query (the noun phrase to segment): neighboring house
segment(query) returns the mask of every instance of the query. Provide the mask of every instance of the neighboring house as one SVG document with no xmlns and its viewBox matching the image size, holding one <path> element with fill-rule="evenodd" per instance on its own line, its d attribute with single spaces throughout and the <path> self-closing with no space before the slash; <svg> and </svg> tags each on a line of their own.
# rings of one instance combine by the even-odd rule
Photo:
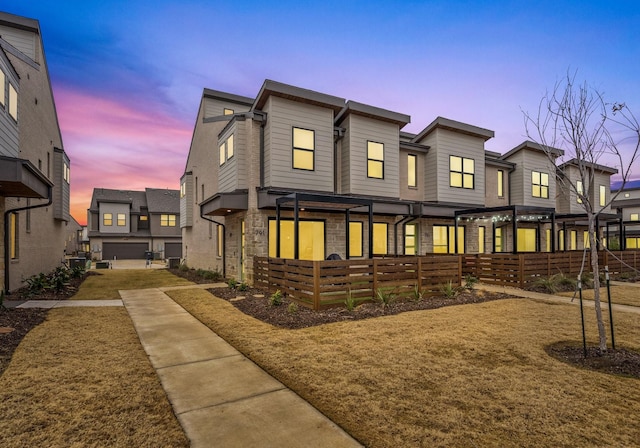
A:
<svg viewBox="0 0 640 448">
<path fill-rule="evenodd" d="M 76 218 L 71 217 L 71 221 L 67 227 L 67 237 L 65 245 L 65 255 L 69 256 L 70 255 L 76 256 L 81 250 L 81 245 L 82 231 L 83 227 L 74 219 Z"/>
<path fill-rule="evenodd" d="M 485 142 L 495 136 L 491 130 L 439 117 L 415 135 L 402 130 L 411 117 L 399 113 L 266 79 L 255 98 L 204 89 L 181 185 L 180 201 L 183 256 L 190 267 L 221 270 L 229 277 L 252 281 L 254 256 L 319 260 L 335 254 L 341 258 L 358 258 L 394 254 L 515 252 L 558 249 L 555 216 L 557 195 L 555 167 L 537 144 L 527 141 L 503 155 L 485 149 Z"/>
<path fill-rule="evenodd" d="M 179 226 L 180 218 L 179 190 L 147 188 L 143 191 L 135 191 L 94 188 L 87 221 L 89 244 L 93 259 L 103 260 L 124 259 L 144 259 L 146 251 L 152 251 L 155 258 L 182 257 L 181 231 Z"/>
<path fill-rule="evenodd" d="M 35 20 L 0 12 L 0 206 L 3 234 L 1 274 L 3 278 L 2 289 L 10 291 L 22 286 L 24 279 L 41 272 L 50 272 L 63 261 L 67 234 L 67 225 L 70 221 L 69 201 L 70 187 L 70 161 L 64 150 L 47 66 L 39 23 Z"/>
<path fill-rule="evenodd" d="M 612 203 L 612 207 L 620 216 L 622 222 L 619 227 L 615 227 L 611 230 L 616 233 L 620 245 L 622 249 L 636 249 L 640 248 L 640 186 L 636 186 L 630 182 L 630 186 L 610 192 L 613 195 L 617 195 Z M 622 228 L 622 233 L 618 230 Z"/>
</svg>

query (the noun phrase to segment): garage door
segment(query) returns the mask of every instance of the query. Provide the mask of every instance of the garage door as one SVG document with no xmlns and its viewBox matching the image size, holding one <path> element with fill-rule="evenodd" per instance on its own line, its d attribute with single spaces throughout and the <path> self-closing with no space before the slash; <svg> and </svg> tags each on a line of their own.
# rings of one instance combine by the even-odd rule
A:
<svg viewBox="0 0 640 448">
<path fill-rule="evenodd" d="M 180 243 L 165 243 L 165 258 L 176 257 L 182 258 L 182 244 Z"/>
<path fill-rule="evenodd" d="M 145 259 L 145 253 L 148 249 L 148 243 L 103 243 L 103 249 L 102 260 L 112 260 L 114 256 L 118 259 Z"/>
</svg>

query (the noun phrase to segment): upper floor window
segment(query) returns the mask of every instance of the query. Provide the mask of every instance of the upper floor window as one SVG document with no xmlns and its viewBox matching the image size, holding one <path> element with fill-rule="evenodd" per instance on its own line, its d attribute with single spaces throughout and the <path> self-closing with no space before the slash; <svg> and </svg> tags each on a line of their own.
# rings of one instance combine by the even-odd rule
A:
<svg viewBox="0 0 640 448">
<path fill-rule="evenodd" d="M 315 131 L 294 127 L 293 128 L 293 149 L 292 168 L 297 169 L 308 170 L 312 171 L 315 169 L 314 164 L 315 142 Z"/>
<path fill-rule="evenodd" d="M 18 119 L 18 93 L 12 84 L 9 84 L 9 113 L 12 118 L 17 121 Z"/>
<path fill-rule="evenodd" d="M 66 182 L 66 183 L 70 183 L 70 168 L 68 164 L 64 162 L 63 167 L 63 177 Z"/>
<path fill-rule="evenodd" d="M 577 202 L 577 203 L 581 204 L 582 202 L 581 196 L 584 194 L 583 182 L 579 180 L 577 181 L 576 182 Z"/>
<path fill-rule="evenodd" d="M 176 225 L 176 215 L 172 214 L 161 214 L 160 226 L 165 227 L 175 227 Z"/>
<path fill-rule="evenodd" d="M 600 185 L 599 188 L 599 204 L 602 208 L 603 207 L 606 205 L 606 188 L 604 185 Z"/>
<path fill-rule="evenodd" d="M 384 144 L 370 141 L 367 141 L 367 177 L 371 178 L 375 178 L 384 179 Z"/>
<path fill-rule="evenodd" d="M 104 213 L 103 216 L 103 225 L 106 226 L 112 226 L 113 224 L 113 214 L 111 213 Z"/>
<path fill-rule="evenodd" d="M 234 114 L 234 110 L 233 109 L 225 108 L 224 107 L 223 114 L 226 115 L 232 115 Z"/>
<path fill-rule="evenodd" d="M 475 165 L 474 159 L 467 158 L 456 156 L 450 156 L 450 186 L 452 187 L 470 189 L 474 189 Z"/>
<path fill-rule="evenodd" d="M 186 194 L 186 186 L 185 182 L 181 182 L 180 187 L 180 198 L 184 197 Z"/>
<path fill-rule="evenodd" d="M 549 177 L 548 173 L 546 173 L 535 171 L 531 171 L 532 187 L 532 197 L 544 198 L 549 199 Z"/>
<path fill-rule="evenodd" d="M 629 198 L 630 197 L 630 193 L 625 193 L 624 196 L 625 198 Z"/>
<path fill-rule="evenodd" d="M 232 158 L 234 154 L 234 136 L 232 133 L 219 147 L 220 166 L 222 165 L 228 160 Z"/>
<path fill-rule="evenodd" d="M 117 216 L 117 226 L 125 226 L 126 224 L 126 215 L 123 213 L 118 213 Z"/>
<path fill-rule="evenodd" d="M 413 154 L 409 154 L 407 157 L 407 161 L 408 173 L 407 171 L 408 179 L 408 187 L 413 188 L 417 187 L 417 156 Z"/>
<path fill-rule="evenodd" d="M 6 103 L 5 94 L 5 78 L 6 80 L 5 74 L 1 69 L 0 72 L 0 106 L 4 107 Z"/>
<path fill-rule="evenodd" d="M 504 171 L 502 170 L 498 170 L 497 173 L 497 193 L 500 198 L 504 197 Z"/>
<path fill-rule="evenodd" d="M 638 213 L 631 213 L 630 216 L 630 220 L 633 221 L 638 221 L 639 219 L 640 214 Z"/>
</svg>

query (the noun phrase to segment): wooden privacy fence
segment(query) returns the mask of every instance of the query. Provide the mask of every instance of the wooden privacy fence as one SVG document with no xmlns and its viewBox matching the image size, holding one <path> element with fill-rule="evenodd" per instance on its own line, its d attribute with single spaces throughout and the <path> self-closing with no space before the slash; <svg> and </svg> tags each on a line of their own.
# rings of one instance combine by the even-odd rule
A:
<svg viewBox="0 0 640 448">
<path fill-rule="evenodd" d="M 582 250 L 553 253 L 500 254 L 464 254 L 460 255 L 432 254 L 424 256 L 414 256 L 348 260 L 305 261 L 278 258 L 254 257 L 254 285 L 272 292 L 279 290 L 302 304 L 315 310 L 343 304 L 349 295 L 359 301 L 373 300 L 379 290 L 406 297 L 411 296 L 416 287 L 424 294 L 438 294 L 442 285 L 451 281 L 453 286 L 460 286 L 465 275 L 471 275 L 484 282 L 505 286 L 525 287 L 541 278 L 561 273 L 568 276 L 576 276 L 580 271 L 583 258 Z M 599 261 L 602 271 L 606 265 L 612 275 L 634 273 L 640 270 L 640 250 L 628 250 L 611 252 L 599 251 Z M 585 271 L 590 272 L 590 252 L 586 252 Z"/>
<path fill-rule="evenodd" d="M 349 295 L 359 301 L 373 300 L 379 290 L 406 297 L 412 295 L 416 287 L 425 294 L 436 294 L 444 283 L 451 281 L 454 286 L 460 286 L 462 277 L 463 259 L 460 255 L 436 255 L 348 260 L 309 261 L 260 257 L 254 257 L 254 285 L 272 292 L 279 290 L 304 305 L 316 310 L 343 304 Z"/>
</svg>

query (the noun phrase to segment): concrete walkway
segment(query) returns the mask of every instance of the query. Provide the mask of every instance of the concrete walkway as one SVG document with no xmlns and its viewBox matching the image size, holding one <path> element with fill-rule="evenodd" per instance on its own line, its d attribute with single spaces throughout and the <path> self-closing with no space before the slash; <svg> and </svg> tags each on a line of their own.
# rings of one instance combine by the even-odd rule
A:
<svg viewBox="0 0 640 448">
<path fill-rule="evenodd" d="M 175 412 L 193 447 L 251 447 L 357 447 L 362 446 L 312 406 L 244 356 L 167 296 L 162 289 L 119 291 L 143 346 L 156 370 Z"/>
</svg>

